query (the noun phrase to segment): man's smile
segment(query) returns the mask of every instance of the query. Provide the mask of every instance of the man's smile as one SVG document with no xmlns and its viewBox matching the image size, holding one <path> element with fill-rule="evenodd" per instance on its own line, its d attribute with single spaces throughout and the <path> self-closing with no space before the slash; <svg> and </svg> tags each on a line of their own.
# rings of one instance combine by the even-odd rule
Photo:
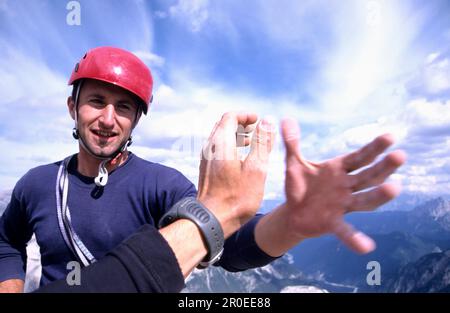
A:
<svg viewBox="0 0 450 313">
<path fill-rule="evenodd" d="M 97 137 L 102 140 L 108 140 L 113 137 L 116 137 L 117 135 L 117 133 L 115 132 L 102 130 L 96 129 L 94 129 L 90 131 Z"/>
</svg>

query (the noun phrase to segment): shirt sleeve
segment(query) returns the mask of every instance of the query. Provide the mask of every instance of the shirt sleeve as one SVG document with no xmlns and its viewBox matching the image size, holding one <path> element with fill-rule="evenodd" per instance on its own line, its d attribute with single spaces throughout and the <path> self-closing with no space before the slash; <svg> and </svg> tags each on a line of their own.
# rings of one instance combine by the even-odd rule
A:
<svg viewBox="0 0 450 313">
<path fill-rule="evenodd" d="M 62 292 L 125 292 L 129 293 L 134 292 L 180 292 L 185 286 L 183 275 L 173 252 L 169 245 L 156 228 L 150 225 L 143 225 L 138 231 L 115 248 L 99 261 L 80 270 L 80 285 L 69 286 L 65 280 L 53 282 L 37 290 L 38 293 Z"/>
<path fill-rule="evenodd" d="M 226 270 L 232 272 L 244 271 L 245 270 L 264 266 L 279 258 L 270 256 L 260 249 L 255 240 L 255 229 L 257 222 L 265 215 L 258 214 L 245 224 L 236 232 L 225 241 L 224 252 L 219 262 L 216 263 L 215 266 L 220 266 Z"/>
<path fill-rule="evenodd" d="M 19 181 L 12 193 L 10 202 L 0 219 L 0 282 L 11 279 L 20 279 L 25 280 L 26 264 L 26 245 L 31 236 L 27 221 L 26 209 L 21 199 L 21 185 Z"/>
</svg>

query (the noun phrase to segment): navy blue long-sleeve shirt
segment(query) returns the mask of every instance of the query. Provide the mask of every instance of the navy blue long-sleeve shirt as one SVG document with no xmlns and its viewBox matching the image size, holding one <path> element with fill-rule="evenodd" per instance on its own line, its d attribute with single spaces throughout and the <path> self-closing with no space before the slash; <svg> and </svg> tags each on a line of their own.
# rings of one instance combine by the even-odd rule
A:
<svg viewBox="0 0 450 313">
<path fill-rule="evenodd" d="M 158 164 L 146 161 L 131 153 L 126 162 L 110 173 L 108 184 L 103 188 L 97 187 L 92 178 L 84 176 L 77 172 L 76 156 L 69 165 L 69 191 L 68 204 L 70 208 L 73 226 L 85 244 L 97 259 L 103 259 L 106 254 L 145 224 L 156 225 L 163 214 L 182 198 L 197 195 L 194 185 L 178 171 Z M 42 268 L 41 286 L 51 281 L 65 278 L 68 272 L 66 268 L 67 263 L 76 259 L 66 245 L 59 229 L 56 211 L 56 178 L 60 162 L 33 168 L 19 180 L 11 196 L 11 201 L 0 220 L 0 281 L 16 278 L 25 279 L 26 244 L 34 232 L 40 248 Z M 255 220 L 250 222 L 226 241 L 224 254 L 219 264 L 229 271 L 238 271 L 267 264 L 273 259 L 258 248 L 253 237 L 257 216 Z"/>
</svg>

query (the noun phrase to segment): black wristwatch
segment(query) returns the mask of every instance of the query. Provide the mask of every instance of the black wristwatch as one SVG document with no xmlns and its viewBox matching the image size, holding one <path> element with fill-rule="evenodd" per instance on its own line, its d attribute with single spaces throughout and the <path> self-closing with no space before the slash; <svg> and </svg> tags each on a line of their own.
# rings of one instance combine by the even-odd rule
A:
<svg viewBox="0 0 450 313">
<path fill-rule="evenodd" d="M 197 225 L 201 232 L 208 249 L 208 254 L 197 267 L 201 269 L 205 268 L 219 260 L 223 252 L 224 242 L 224 236 L 222 228 L 218 220 L 207 208 L 194 197 L 187 197 L 176 203 L 160 220 L 158 226 L 161 228 L 170 224 L 179 219 L 184 218 L 191 220 Z"/>
</svg>

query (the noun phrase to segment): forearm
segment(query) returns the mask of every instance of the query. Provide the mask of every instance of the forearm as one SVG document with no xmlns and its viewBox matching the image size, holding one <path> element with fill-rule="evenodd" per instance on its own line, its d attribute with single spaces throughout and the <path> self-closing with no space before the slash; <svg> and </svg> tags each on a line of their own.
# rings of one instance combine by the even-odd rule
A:
<svg viewBox="0 0 450 313">
<path fill-rule="evenodd" d="M 204 243 L 199 229 L 193 222 L 187 219 L 180 219 L 164 228 L 160 229 L 160 233 L 168 243 L 175 255 L 184 278 L 186 278 L 192 271 L 202 260 L 207 255 L 207 249 Z"/>
<path fill-rule="evenodd" d="M 298 244 L 304 239 L 294 235 L 294 232 L 290 231 L 291 228 L 289 214 L 287 214 L 285 204 L 281 204 L 270 213 L 261 218 L 255 228 L 255 240 L 260 249 L 272 257 L 277 257 L 282 255 Z"/>
<path fill-rule="evenodd" d="M 2 282 L 0 282 L 0 293 L 23 293 L 24 289 L 24 281 L 20 279 L 10 279 Z"/>
</svg>

